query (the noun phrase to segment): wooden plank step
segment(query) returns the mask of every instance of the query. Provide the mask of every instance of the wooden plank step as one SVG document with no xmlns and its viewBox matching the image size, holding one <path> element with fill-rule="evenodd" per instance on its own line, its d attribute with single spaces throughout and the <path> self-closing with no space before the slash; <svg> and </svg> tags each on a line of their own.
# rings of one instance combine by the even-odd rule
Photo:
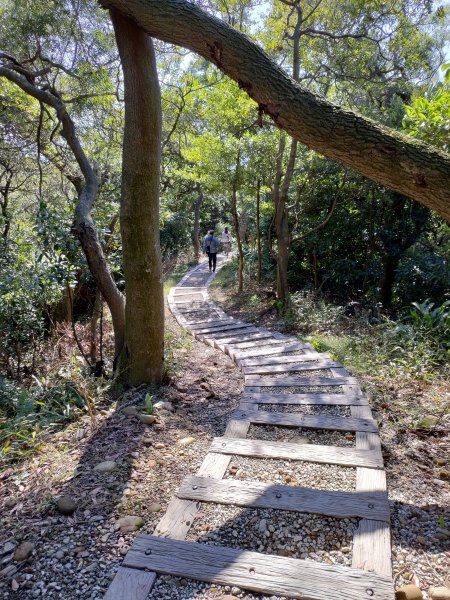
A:
<svg viewBox="0 0 450 600">
<path fill-rule="evenodd" d="M 355 448 L 308 444 L 302 444 L 272 441 L 243 439 L 230 439 L 223 437 L 213 438 L 209 451 L 211 452 L 259 458 L 272 458 L 303 461 L 317 463 L 334 464 L 353 467 L 383 468 L 383 460 L 378 456 L 374 456 L 370 450 L 359 450 Z"/>
<path fill-rule="evenodd" d="M 244 350 L 247 348 L 251 348 L 259 349 L 263 350 L 270 346 L 272 348 L 279 348 L 284 344 L 291 343 L 295 343 L 291 339 L 287 338 L 282 339 L 278 338 L 271 334 L 270 338 L 264 341 L 262 341 L 256 346 L 248 342 L 244 344 L 236 345 L 236 350 Z"/>
<path fill-rule="evenodd" d="M 224 340 L 230 339 L 234 339 L 240 341 L 247 338 L 247 337 L 251 339 L 253 335 L 258 335 L 259 329 L 251 326 L 248 326 L 247 328 L 240 330 L 233 331 L 229 332 L 229 331 L 206 334 L 205 337 L 212 340 L 216 340 L 223 344 L 229 343 Z M 234 337 L 230 338 L 231 334 Z"/>
<path fill-rule="evenodd" d="M 229 331 L 237 329 L 242 330 L 246 329 L 251 326 L 244 323 L 235 322 L 233 323 L 225 323 L 221 325 L 211 326 L 199 328 L 192 331 L 195 335 L 201 335 L 208 334 L 212 335 L 217 332 L 218 333 L 224 331 Z"/>
<path fill-rule="evenodd" d="M 184 541 L 164 539 L 140 533 L 136 538 L 124 561 L 127 566 L 142 570 L 146 569 L 169 575 L 194 579 L 231 587 L 235 586 L 245 589 L 269 595 L 285 596 L 303 600 L 323 600 L 331 598 L 335 600 L 392 600 L 394 595 L 392 581 L 382 576 L 338 565 L 327 565 L 314 562 L 223 547 Z"/>
<path fill-rule="evenodd" d="M 321 360 L 331 360 L 329 355 L 326 353 L 311 352 L 304 350 L 303 352 L 295 353 L 286 353 L 273 356 L 258 357 L 243 359 L 242 358 L 241 365 L 246 367 L 279 364 L 286 364 L 294 362 L 299 362 Z"/>
<path fill-rule="evenodd" d="M 148 572 L 134 568 L 120 566 L 114 578 L 103 599 L 104 600 L 146 600 L 151 589 L 156 579 L 156 574 L 153 572 Z"/>
<path fill-rule="evenodd" d="M 245 367 L 242 369 L 245 375 L 258 374 L 265 374 L 285 372 L 295 372 L 313 370 L 318 370 L 329 369 L 340 365 L 340 363 L 329 360 L 319 360 L 319 359 L 313 362 L 306 362 L 282 364 L 275 365 L 259 366 Z"/>
<path fill-rule="evenodd" d="M 232 414 L 233 419 L 247 421 L 253 424 L 258 424 L 276 426 L 299 427 L 317 429 L 352 431 L 377 432 L 377 425 L 375 420 L 324 415 L 305 415 L 298 413 L 290 413 L 259 411 L 237 411 Z"/>
<path fill-rule="evenodd" d="M 253 341 L 251 340 L 258 341 L 272 337 L 270 333 L 260 333 L 260 329 L 254 332 L 250 332 L 247 336 L 234 336 L 221 339 L 217 341 L 223 346 L 228 345 L 233 346 L 233 344 L 238 343 L 242 341 Z"/>
<path fill-rule="evenodd" d="M 262 377 L 257 375 L 245 375 L 245 381 L 246 385 L 254 387 L 272 387 L 323 386 L 357 385 L 359 381 L 355 378 L 349 377 L 342 378 L 334 377 L 310 377 L 312 378 L 288 376 L 281 378 Z"/>
<path fill-rule="evenodd" d="M 255 357 L 273 355 L 281 355 L 287 352 L 301 351 L 306 347 L 304 343 L 298 342 L 288 342 L 283 345 L 266 348 L 258 348 L 256 345 L 254 348 L 246 350 L 242 350 L 234 352 L 234 356 L 238 363 L 242 359 L 246 359 L 250 357 Z"/>
<path fill-rule="evenodd" d="M 214 327 L 223 325 L 228 324 L 236 324 L 241 322 L 228 318 L 222 318 L 220 319 L 213 319 L 205 320 L 203 326 L 201 323 L 197 324 L 193 324 L 191 327 L 192 331 L 197 331 L 201 329 L 210 327 L 214 328 Z"/>
<path fill-rule="evenodd" d="M 278 509 L 344 518 L 356 517 L 369 518 L 374 520 L 389 521 L 389 506 L 386 496 L 377 492 L 348 492 L 321 490 L 292 486 L 274 485 L 250 481 L 240 481 L 232 479 L 214 479 L 207 477 L 198 477 L 194 476 L 185 478 L 176 494 L 179 498 L 256 508 Z"/>
<path fill-rule="evenodd" d="M 275 404 L 284 405 L 288 404 L 297 405 L 339 405 L 343 406 L 354 405 L 368 405 L 368 401 L 365 395 L 356 393 L 348 393 L 350 392 L 332 394 L 326 393 L 285 394 L 259 393 L 256 392 L 252 393 L 246 393 L 242 398 L 244 402 L 259 404 Z"/>
</svg>

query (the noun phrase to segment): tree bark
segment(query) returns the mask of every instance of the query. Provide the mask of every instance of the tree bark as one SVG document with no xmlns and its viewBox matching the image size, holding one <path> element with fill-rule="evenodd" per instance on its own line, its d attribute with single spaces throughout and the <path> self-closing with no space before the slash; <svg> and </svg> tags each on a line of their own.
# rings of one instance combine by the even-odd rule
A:
<svg viewBox="0 0 450 600">
<path fill-rule="evenodd" d="M 205 12 L 199 6 L 184 0 L 100 0 L 105 7 L 113 6 L 132 18 L 145 31 L 156 38 L 188 48 L 212 62 L 233 79 L 259 104 L 260 110 L 269 115 L 279 127 L 304 144 L 329 158 L 339 161 L 377 182 L 420 202 L 450 221 L 450 203 L 448 199 L 450 184 L 450 156 L 444 152 L 385 127 L 352 111 L 342 109 L 294 82 L 282 69 L 272 62 L 262 49 L 245 35 Z"/>
<path fill-rule="evenodd" d="M 261 181 L 259 178 L 257 182 L 256 197 L 256 232 L 257 246 L 258 268 L 257 273 L 258 283 L 261 283 L 262 271 L 262 263 L 261 246 L 260 223 L 260 193 Z"/>
<path fill-rule="evenodd" d="M 195 188 L 198 194 L 197 199 L 194 205 L 194 222 L 192 234 L 192 239 L 194 250 L 195 259 L 199 260 L 200 256 L 200 238 L 199 240 L 200 232 L 200 209 L 203 203 L 204 195 L 203 197 L 203 192 L 199 183 L 196 183 Z"/>
<path fill-rule="evenodd" d="M 154 48 L 151 38 L 132 21 L 115 10 L 110 10 L 124 75 L 125 115 L 122 173 L 122 191 L 120 217 L 123 251 L 123 261 L 126 295 L 125 345 L 119 364 L 120 376 L 132 385 L 147 384 L 159 384 L 163 376 L 164 342 L 164 312 L 162 270 L 159 237 L 159 200 L 161 137 L 161 103 Z"/>
<path fill-rule="evenodd" d="M 233 178 L 232 191 L 231 206 L 234 226 L 239 259 L 238 280 L 238 292 L 242 292 L 244 285 L 243 280 L 244 262 L 239 220 L 237 208 L 237 193 L 239 177 L 240 157 L 240 151 L 238 151 L 236 162 L 234 180 Z"/>
</svg>

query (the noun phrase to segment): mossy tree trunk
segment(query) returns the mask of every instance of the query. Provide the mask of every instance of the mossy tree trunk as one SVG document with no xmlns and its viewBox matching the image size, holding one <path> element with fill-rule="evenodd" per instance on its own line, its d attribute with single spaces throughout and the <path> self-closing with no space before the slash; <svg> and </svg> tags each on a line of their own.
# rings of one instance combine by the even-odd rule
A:
<svg viewBox="0 0 450 600">
<path fill-rule="evenodd" d="M 161 103 L 154 48 L 151 38 L 131 20 L 112 9 L 111 14 L 124 75 L 125 121 L 123 146 L 122 191 L 120 215 L 126 299 L 125 343 L 119 362 L 119 377 L 131 385 L 148 384 L 160 384 L 163 375 L 164 343 L 164 315 L 162 271 L 159 234 L 159 197 L 161 141 Z"/>
</svg>

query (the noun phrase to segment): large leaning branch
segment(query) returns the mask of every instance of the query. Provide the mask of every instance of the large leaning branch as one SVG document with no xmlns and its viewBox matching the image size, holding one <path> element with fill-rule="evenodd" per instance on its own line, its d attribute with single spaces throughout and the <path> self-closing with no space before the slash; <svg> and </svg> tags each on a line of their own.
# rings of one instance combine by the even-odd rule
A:
<svg viewBox="0 0 450 600">
<path fill-rule="evenodd" d="M 341 108 L 314 94 L 295 82 L 275 64 L 268 57 L 260 47 L 243 34 L 185 0 L 100 0 L 104 7 L 114 7 L 130 17 L 143 29 L 153 37 L 185 47 L 205 57 L 238 83 L 259 105 L 261 111 L 269 115 L 278 126 L 309 147 L 326 156 L 342 163 L 383 185 L 416 200 L 450 220 L 450 159 L 449 155 L 352 112 Z"/>
</svg>

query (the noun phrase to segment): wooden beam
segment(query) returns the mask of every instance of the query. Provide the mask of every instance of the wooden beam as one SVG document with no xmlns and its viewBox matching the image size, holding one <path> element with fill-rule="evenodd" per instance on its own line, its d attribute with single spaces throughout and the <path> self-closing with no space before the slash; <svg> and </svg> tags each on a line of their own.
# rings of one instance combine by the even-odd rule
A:
<svg viewBox="0 0 450 600">
<path fill-rule="evenodd" d="M 324 415 L 305 415 L 298 413 L 288 413 L 261 411 L 236 411 L 233 415 L 233 419 L 241 419 L 256 424 L 293 427 L 302 427 L 306 428 L 349 431 L 377 432 L 377 427 L 376 422 L 372 420 Z"/>
<path fill-rule="evenodd" d="M 194 477 L 185 478 L 177 492 L 178 498 L 257 508 L 276 509 L 317 514 L 342 518 L 353 517 L 369 518 L 374 520 L 389 521 L 389 506 L 384 494 L 376 492 L 348 492 L 321 490 L 292 486 L 273 485 L 250 481 L 240 481 L 232 479 L 213 479 L 209 477 Z"/>
<path fill-rule="evenodd" d="M 367 398 L 361 393 L 337 393 L 335 394 L 325 393 L 283 394 L 278 394 L 259 392 L 245 393 L 243 397 L 243 401 L 257 404 L 294 405 L 364 405 L 368 404 Z"/>
<path fill-rule="evenodd" d="M 244 439 L 228 439 L 224 437 L 213 439 L 209 452 L 252 457 L 261 459 L 261 458 L 284 459 L 298 461 L 304 461 L 316 463 L 335 464 L 350 467 L 355 467 L 359 466 L 382 469 L 384 464 L 379 457 L 373 455 L 370 450 L 360 450 L 350 447 L 342 447 L 311 444 L 301 444 L 284 442 Z"/>
<path fill-rule="evenodd" d="M 324 600 L 332 597 L 335 600 L 393 600 L 393 583 L 386 577 L 338 565 L 326 565 L 315 562 L 295 559 L 191 542 L 169 540 L 142 534 L 137 536 L 124 561 L 127 566 L 142 569 L 147 569 L 166 574 L 214 583 L 219 585 L 234 586 L 269 595 L 285 596 L 303 600 Z"/>
</svg>

